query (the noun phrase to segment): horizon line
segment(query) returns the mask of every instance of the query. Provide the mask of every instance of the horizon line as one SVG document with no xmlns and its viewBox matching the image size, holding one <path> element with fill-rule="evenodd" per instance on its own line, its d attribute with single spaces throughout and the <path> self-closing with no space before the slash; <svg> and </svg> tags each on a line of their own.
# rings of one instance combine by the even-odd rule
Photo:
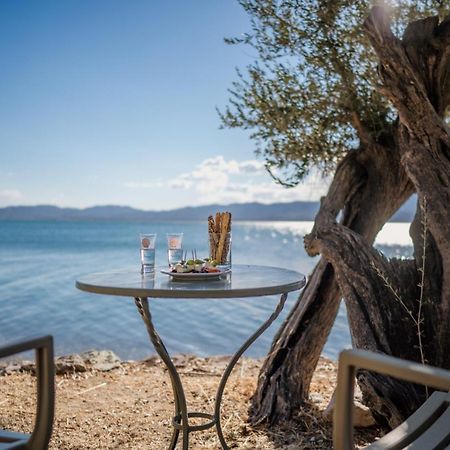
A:
<svg viewBox="0 0 450 450">
<path fill-rule="evenodd" d="M 293 201 L 282 201 L 266 203 L 256 201 L 225 203 L 212 203 L 197 205 L 188 205 L 170 208 L 171 209 L 144 209 L 128 205 L 118 204 L 95 204 L 91 206 L 64 206 L 47 203 L 31 204 L 19 204 L 3 206 L 0 206 L 0 209 L 13 208 L 23 208 L 30 207 L 28 208 L 49 207 L 63 209 L 68 209 L 83 210 L 95 208 L 113 207 L 120 208 L 127 208 L 145 212 L 162 212 L 188 208 L 199 208 L 213 206 L 228 207 L 233 206 L 254 204 L 257 205 L 265 206 L 300 203 L 320 203 L 320 200 L 295 200 Z"/>
</svg>

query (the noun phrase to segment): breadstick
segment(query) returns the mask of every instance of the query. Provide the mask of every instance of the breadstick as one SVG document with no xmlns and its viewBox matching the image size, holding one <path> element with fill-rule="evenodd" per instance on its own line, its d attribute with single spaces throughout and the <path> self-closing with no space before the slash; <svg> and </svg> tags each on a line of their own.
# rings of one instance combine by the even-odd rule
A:
<svg viewBox="0 0 450 450">
<path fill-rule="evenodd" d="M 218 233 L 219 233 L 220 229 L 220 223 L 221 219 L 220 214 L 219 212 L 216 212 L 215 219 L 215 232 Z"/>
<path fill-rule="evenodd" d="M 208 231 L 210 232 L 214 232 L 214 220 L 212 215 L 211 214 L 208 218 Z"/>
<path fill-rule="evenodd" d="M 210 215 L 208 218 L 208 228 L 209 242 L 210 254 L 209 256 L 213 259 L 215 259 L 216 248 L 215 237 L 215 226 L 213 216 Z"/>
<path fill-rule="evenodd" d="M 226 259 L 229 254 L 231 242 L 231 238 L 229 233 L 231 233 L 231 213 L 227 212 L 228 213 L 225 213 L 227 217 L 227 228 L 226 230 L 227 234 L 224 246 L 223 254 L 225 255 L 224 258 Z"/>
<path fill-rule="evenodd" d="M 218 246 L 217 254 L 217 258 L 220 263 L 224 263 L 226 261 L 224 261 L 226 257 L 225 247 L 227 235 L 228 226 L 229 222 L 229 217 L 227 213 L 223 213 L 222 216 L 221 226 L 220 233 L 220 238 Z"/>
</svg>

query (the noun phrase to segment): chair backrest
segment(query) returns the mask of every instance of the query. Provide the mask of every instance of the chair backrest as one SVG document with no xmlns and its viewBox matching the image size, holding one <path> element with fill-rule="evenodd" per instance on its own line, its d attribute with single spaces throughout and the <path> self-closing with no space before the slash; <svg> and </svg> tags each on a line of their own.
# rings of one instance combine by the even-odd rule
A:
<svg viewBox="0 0 450 450">
<path fill-rule="evenodd" d="M 51 335 L 23 341 L 0 348 L 0 358 L 10 356 L 22 352 L 35 349 L 36 353 L 37 400 L 37 407 L 35 424 L 31 435 L 0 430 L 0 450 L 7 449 L 15 449 L 44 450 L 48 448 L 53 426 L 55 398 L 54 367 L 53 339 Z"/>
<path fill-rule="evenodd" d="M 411 416 L 397 428 L 367 448 L 372 450 L 379 449 L 388 449 L 395 450 L 404 448 L 420 450 L 437 449 L 450 449 L 450 395 L 446 392 L 450 390 L 450 371 L 376 353 L 360 350 L 346 350 L 340 354 L 338 373 L 338 385 L 336 391 L 336 401 L 334 415 L 333 442 L 336 450 L 353 450 L 353 416 L 352 412 L 355 376 L 358 369 L 365 369 L 411 382 L 430 386 L 445 391 L 435 393 Z"/>
<path fill-rule="evenodd" d="M 400 425 L 377 441 L 366 448 L 372 450 L 390 449 L 394 450 L 407 448 L 420 450 L 431 449 L 443 449 L 450 445 L 450 394 L 436 390 L 430 397 L 420 408 Z"/>
</svg>

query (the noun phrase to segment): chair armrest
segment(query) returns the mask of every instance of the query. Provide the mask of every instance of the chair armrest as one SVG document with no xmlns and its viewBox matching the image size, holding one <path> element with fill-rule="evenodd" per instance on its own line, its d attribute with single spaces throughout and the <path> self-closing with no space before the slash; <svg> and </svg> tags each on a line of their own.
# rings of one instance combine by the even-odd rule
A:
<svg viewBox="0 0 450 450">
<path fill-rule="evenodd" d="M 52 346 L 52 336 L 43 336 L 39 337 L 30 339 L 24 341 L 20 341 L 5 345 L 0 347 L 0 358 L 6 357 L 23 352 L 35 349 L 42 348 L 48 348 L 49 344 Z"/>
<path fill-rule="evenodd" d="M 450 391 L 450 371 L 382 354 L 361 350 L 346 350 L 340 353 L 338 369 L 338 380 L 336 392 L 336 400 L 334 412 L 333 441 L 336 450 L 347 450 L 354 449 L 353 438 L 353 416 L 352 412 L 354 391 L 354 382 L 357 369 L 365 369 L 396 378 L 415 383 L 429 386 L 446 391 Z"/>
<path fill-rule="evenodd" d="M 47 448 L 48 443 L 51 435 L 53 422 L 55 398 L 54 372 L 54 363 L 53 340 L 52 336 L 44 336 L 7 345 L 0 348 L 0 358 L 26 351 L 36 349 L 36 367 L 37 389 L 37 408 L 35 425 L 29 443 L 31 448 Z"/>
</svg>

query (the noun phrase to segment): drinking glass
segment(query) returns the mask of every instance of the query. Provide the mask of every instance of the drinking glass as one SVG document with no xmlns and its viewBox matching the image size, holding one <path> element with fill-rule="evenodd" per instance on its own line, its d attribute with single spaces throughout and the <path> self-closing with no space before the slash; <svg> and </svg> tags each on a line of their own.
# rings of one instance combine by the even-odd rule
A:
<svg viewBox="0 0 450 450">
<path fill-rule="evenodd" d="M 152 233 L 140 233 L 140 244 L 141 266 L 141 273 L 150 273 L 154 272 L 155 268 L 155 250 L 156 234 Z"/>
<path fill-rule="evenodd" d="M 183 237 L 184 233 L 168 233 L 167 236 L 168 260 L 168 264 L 171 269 L 178 263 L 182 261 L 183 257 L 183 250 L 182 245 Z"/>
<path fill-rule="evenodd" d="M 218 233 L 214 232 L 208 232 L 210 256 L 216 263 L 218 267 L 226 270 L 231 268 L 231 247 L 232 241 L 231 237 L 231 232 Z"/>
</svg>

